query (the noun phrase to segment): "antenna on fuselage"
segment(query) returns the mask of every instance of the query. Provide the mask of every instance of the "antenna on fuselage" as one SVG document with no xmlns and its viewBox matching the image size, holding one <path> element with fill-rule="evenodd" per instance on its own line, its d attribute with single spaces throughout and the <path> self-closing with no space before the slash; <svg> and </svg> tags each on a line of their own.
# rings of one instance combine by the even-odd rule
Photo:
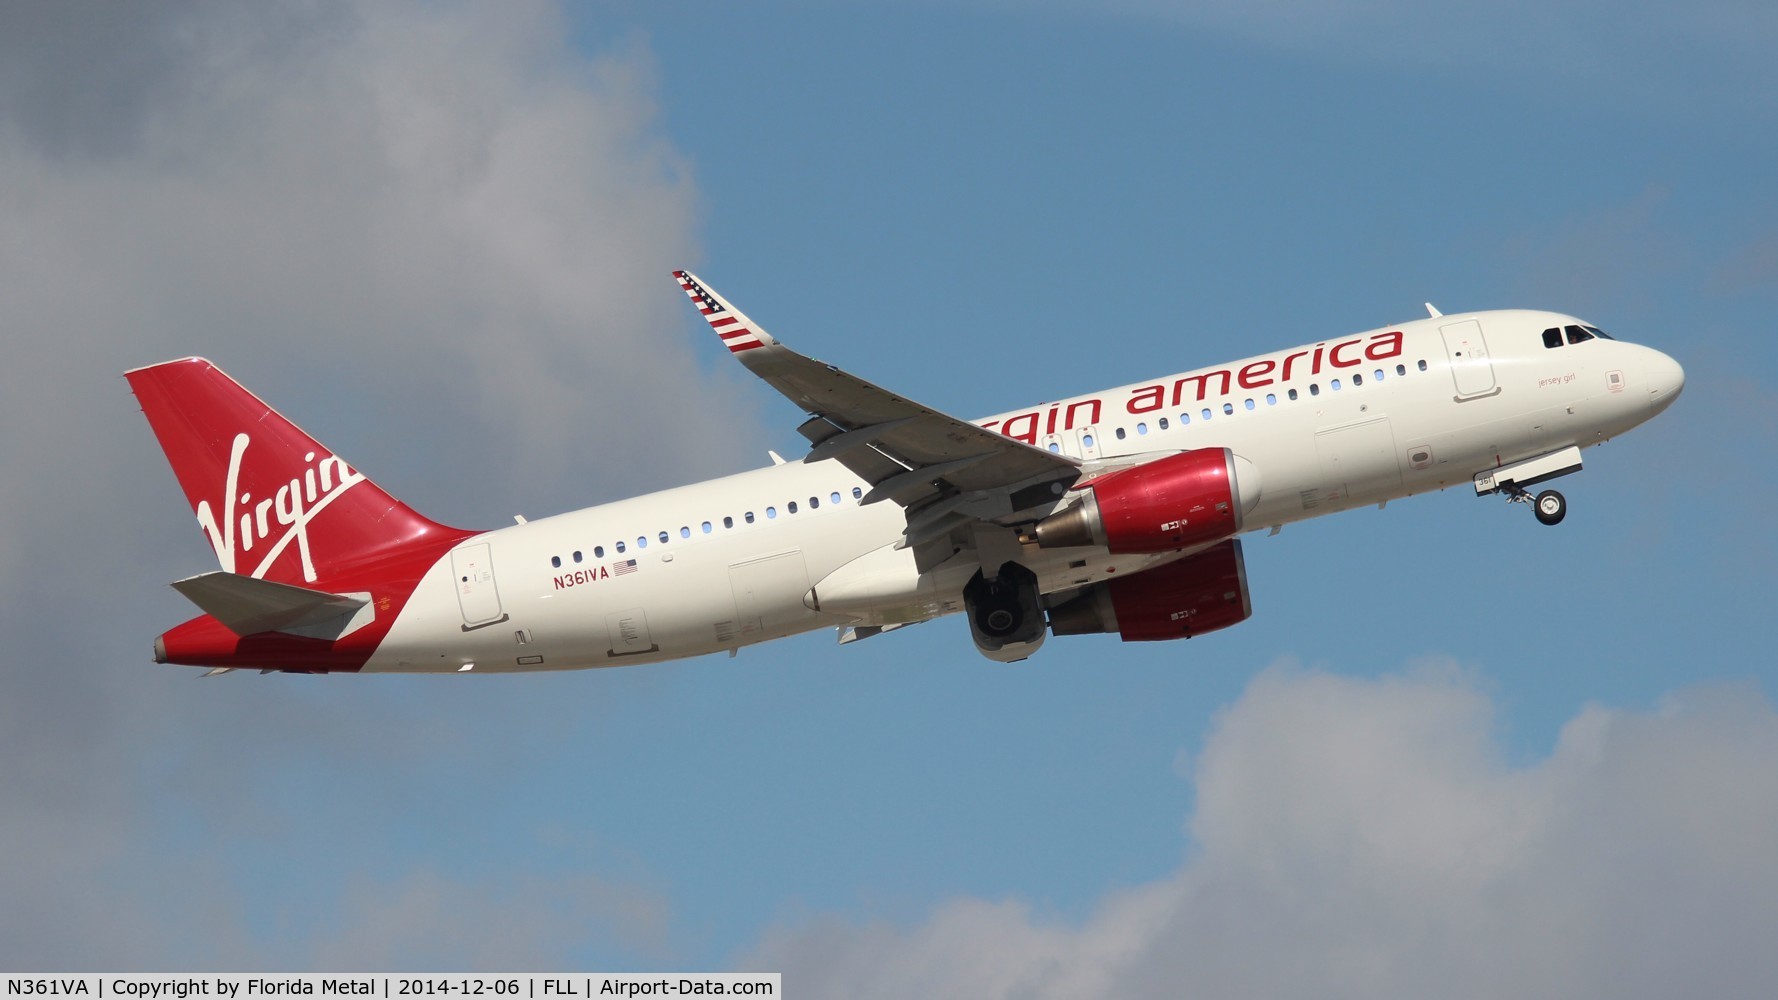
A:
<svg viewBox="0 0 1778 1000">
<path fill-rule="evenodd" d="M 1424 305 L 1429 314 L 1429 318 L 1440 318 L 1444 315 L 1430 302 L 1425 302 Z"/>
</svg>

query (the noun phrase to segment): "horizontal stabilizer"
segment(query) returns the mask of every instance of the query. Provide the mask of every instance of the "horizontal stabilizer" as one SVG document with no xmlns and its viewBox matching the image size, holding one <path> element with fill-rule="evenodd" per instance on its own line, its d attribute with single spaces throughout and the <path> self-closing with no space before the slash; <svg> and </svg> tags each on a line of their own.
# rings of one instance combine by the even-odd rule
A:
<svg viewBox="0 0 1778 1000">
<path fill-rule="evenodd" d="M 357 629 L 374 617 L 368 594 L 337 594 L 218 570 L 173 582 L 173 587 L 203 610 L 239 636 L 276 631 L 321 638 L 335 639 Z"/>
</svg>

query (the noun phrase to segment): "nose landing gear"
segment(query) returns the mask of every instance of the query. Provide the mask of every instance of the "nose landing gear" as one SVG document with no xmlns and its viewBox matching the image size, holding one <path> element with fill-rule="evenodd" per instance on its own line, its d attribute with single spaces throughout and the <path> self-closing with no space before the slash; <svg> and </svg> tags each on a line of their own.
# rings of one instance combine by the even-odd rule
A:
<svg viewBox="0 0 1778 1000">
<path fill-rule="evenodd" d="M 1567 506 L 1565 498 L 1559 491 L 1547 490 L 1533 496 L 1526 490 L 1516 484 L 1508 484 L 1501 489 L 1510 503 L 1527 503 L 1532 505 L 1534 515 L 1539 522 L 1546 525 L 1554 525 L 1560 523 L 1566 515 Z"/>
<path fill-rule="evenodd" d="M 1579 447 L 1571 445 L 1563 449 L 1533 458 L 1494 467 L 1475 474 L 1474 481 L 1477 496 L 1493 493 L 1505 494 L 1509 502 L 1531 504 L 1537 520 L 1547 526 L 1562 522 L 1567 510 L 1566 500 L 1559 492 L 1548 490 L 1533 496 L 1521 484 L 1542 482 L 1580 470 L 1582 466 Z"/>
</svg>

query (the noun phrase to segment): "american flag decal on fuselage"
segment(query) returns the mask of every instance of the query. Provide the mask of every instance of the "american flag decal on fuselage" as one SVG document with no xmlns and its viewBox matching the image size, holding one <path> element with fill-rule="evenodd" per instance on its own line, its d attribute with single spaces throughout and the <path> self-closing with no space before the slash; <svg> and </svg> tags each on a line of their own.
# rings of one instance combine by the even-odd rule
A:
<svg viewBox="0 0 1778 1000">
<path fill-rule="evenodd" d="M 746 319 L 727 308 L 725 304 L 708 292 L 685 271 L 675 271 L 674 276 L 708 322 L 732 353 L 737 353 L 765 346 Z"/>
</svg>

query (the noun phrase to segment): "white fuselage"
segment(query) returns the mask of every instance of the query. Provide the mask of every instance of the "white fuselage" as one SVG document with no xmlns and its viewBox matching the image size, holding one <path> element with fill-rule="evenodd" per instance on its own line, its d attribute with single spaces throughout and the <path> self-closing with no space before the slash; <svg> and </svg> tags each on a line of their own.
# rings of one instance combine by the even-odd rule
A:
<svg viewBox="0 0 1778 1000">
<path fill-rule="evenodd" d="M 428 572 L 365 669 L 373 671 L 506 671 L 616 666 L 723 651 L 819 627 L 918 621 L 962 608 L 962 588 L 979 564 L 959 558 L 920 574 L 902 540 L 906 517 L 895 503 L 859 504 L 869 485 L 832 460 L 811 464 L 795 461 L 500 529 L 466 539 Z M 1229 447 L 1238 457 L 1247 531 L 1461 484 L 1486 470 L 1568 448 L 1597 444 L 1651 418 L 1677 394 L 1678 367 L 1658 351 L 1608 339 L 1547 348 L 1541 331 L 1581 322 L 1552 312 L 1498 311 L 1428 319 L 990 417 L 979 425 L 1082 460 L 1088 472 L 1203 447 Z M 1048 595 L 1177 557 L 1115 555 L 1097 548 L 1041 549 L 1027 542 L 1018 553 Z"/>
</svg>

